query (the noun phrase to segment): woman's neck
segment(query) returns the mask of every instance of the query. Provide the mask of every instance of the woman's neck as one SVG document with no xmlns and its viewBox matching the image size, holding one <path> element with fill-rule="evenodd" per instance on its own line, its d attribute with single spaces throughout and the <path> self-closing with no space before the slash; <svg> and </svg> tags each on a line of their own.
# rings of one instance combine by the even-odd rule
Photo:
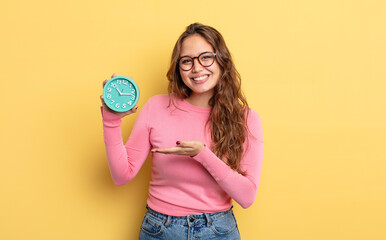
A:
<svg viewBox="0 0 386 240">
<path fill-rule="evenodd" d="M 211 98 L 212 97 L 212 93 L 208 94 L 210 93 L 198 94 L 192 93 L 190 96 L 185 99 L 186 101 L 195 106 L 205 108 L 210 108 L 209 101 Z"/>
</svg>

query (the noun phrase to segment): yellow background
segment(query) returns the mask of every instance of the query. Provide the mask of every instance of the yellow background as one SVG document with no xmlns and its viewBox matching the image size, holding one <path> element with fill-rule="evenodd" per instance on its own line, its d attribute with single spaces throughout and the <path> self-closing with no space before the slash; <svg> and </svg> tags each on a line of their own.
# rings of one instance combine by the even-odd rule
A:
<svg viewBox="0 0 386 240">
<path fill-rule="evenodd" d="M 148 182 L 150 178 L 150 160 L 135 179 L 123 187 L 116 187 L 111 180 L 105 155 L 99 106 L 103 80 L 115 73 L 133 77 L 139 85 L 141 92 L 140 107 L 153 95 L 166 93 L 167 81 L 165 76 L 174 43 L 187 25 L 196 21 L 213 26 L 222 33 L 234 57 L 236 65 L 242 77 L 243 88 L 250 104 L 261 116 L 264 130 L 264 157 L 260 188 L 255 203 L 247 211 L 235 204 L 242 240 L 304 239 L 386 239 L 386 152 L 385 148 L 386 126 L 386 1 L 365 0 L 281 1 L 178 1 L 117 1 L 82 1 L 76 0 L 52 1 L 2 0 L 0 6 L 0 76 L 1 80 L 0 95 L 1 106 L 0 129 L 0 239 L 95 239 L 108 240 L 136 239 L 145 209 Z M 123 122 L 123 138 L 127 138 L 136 116 L 129 116 Z"/>
</svg>

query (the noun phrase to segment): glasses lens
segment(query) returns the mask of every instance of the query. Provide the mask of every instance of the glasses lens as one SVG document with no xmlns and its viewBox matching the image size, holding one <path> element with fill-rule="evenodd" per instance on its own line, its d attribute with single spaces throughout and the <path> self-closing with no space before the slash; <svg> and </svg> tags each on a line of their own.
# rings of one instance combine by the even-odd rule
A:
<svg viewBox="0 0 386 240">
<path fill-rule="evenodd" d="M 199 60 L 202 66 L 207 67 L 213 64 L 215 58 L 214 54 L 210 52 L 205 52 L 207 53 L 203 53 L 199 56 Z"/>
<path fill-rule="evenodd" d="M 197 58 L 200 64 L 204 67 L 208 67 L 212 65 L 214 63 L 215 59 L 215 53 L 209 52 L 205 52 L 203 53 L 202 53 L 197 57 L 192 58 L 192 57 L 187 56 L 183 57 L 179 60 L 178 64 L 181 69 L 185 71 L 188 71 L 192 69 L 194 64 L 194 59 L 196 59 Z"/>
<path fill-rule="evenodd" d="M 184 70 L 190 70 L 192 68 L 193 64 L 193 59 L 189 57 L 184 57 L 180 59 L 179 62 L 179 66 Z"/>
</svg>

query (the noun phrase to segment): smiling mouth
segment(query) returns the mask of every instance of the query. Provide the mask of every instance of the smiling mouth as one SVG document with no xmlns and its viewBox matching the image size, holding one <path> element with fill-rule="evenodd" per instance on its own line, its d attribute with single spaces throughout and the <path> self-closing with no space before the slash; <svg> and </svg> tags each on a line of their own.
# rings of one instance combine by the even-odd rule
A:
<svg viewBox="0 0 386 240">
<path fill-rule="evenodd" d="M 195 81 L 199 81 L 204 80 L 210 76 L 208 75 L 203 75 L 205 76 L 195 77 L 197 78 L 191 78 Z"/>
</svg>

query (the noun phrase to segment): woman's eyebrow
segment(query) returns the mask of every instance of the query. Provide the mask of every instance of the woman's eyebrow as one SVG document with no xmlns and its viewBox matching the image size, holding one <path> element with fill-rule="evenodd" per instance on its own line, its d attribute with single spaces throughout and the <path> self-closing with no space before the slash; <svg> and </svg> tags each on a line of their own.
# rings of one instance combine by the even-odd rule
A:
<svg viewBox="0 0 386 240">
<path fill-rule="evenodd" d="M 191 55 L 182 55 L 184 56 L 180 56 L 179 58 L 186 57 L 191 57 Z"/>
<path fill-rule="evenodd" d="M 185 57 L 189 57 L 193 58 L 193 56 L 191 55 L 185 55 L 178 57 L 180 58 Z M 204 51 L 200 53 L 195 57 L 197 57 L 203 53 L 208 52 L 213 52 L 211 51 Z"/>
</svg>

